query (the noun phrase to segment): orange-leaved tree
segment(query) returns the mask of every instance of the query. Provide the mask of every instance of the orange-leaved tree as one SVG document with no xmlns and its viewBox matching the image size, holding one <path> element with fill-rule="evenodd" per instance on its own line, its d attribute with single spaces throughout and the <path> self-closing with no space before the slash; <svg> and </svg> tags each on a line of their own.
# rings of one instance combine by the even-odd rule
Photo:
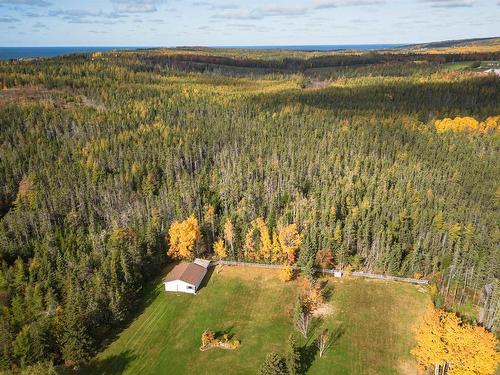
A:
<svg viewBox="0 0 500 375">
<path fill-rule="evenodd" d="M 202 347 L 206 347 L 213 343 L 215 339 L 215 333 L 211 330 L 207 328 L 202 334 L 201 340 L 202 342 Z"/>
<path fill-rule="evenodd" d="M 201 237 L 201 233 L 198 221 L 193 214 L 186 219 L 182 221 L 176 221 L 172 223 L 169 229 L 169 248 L 167 255 L 175 259 L 193 259 L 196 247 Z"/>
<path fill-rule="evenodd" d="M 334 259 L 332 251 L 329 249 L 319 250 L 316 256 L 315 262 L 319 267 L 324 268 L 331 268 L 333 264 Z"/>
</svg>

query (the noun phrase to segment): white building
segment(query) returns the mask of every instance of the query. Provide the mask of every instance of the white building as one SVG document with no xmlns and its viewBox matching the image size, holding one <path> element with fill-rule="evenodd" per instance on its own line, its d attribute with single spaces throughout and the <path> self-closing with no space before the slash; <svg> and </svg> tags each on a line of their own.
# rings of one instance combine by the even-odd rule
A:
<svg viewBox="0 0 500 375">
<path fill-rule="evenodd" d="M 493 74 L 499 76 L 500 76 L 500 69 L 492 69 L 494 68 L 486 70 L 483 72 L 486 74 Z"/>
<path fill-rule="evenodd" d="M 207 272 L 210 260 L 196 259 L 191 263 L 182 263 L 177 265 L 162 279 L 165 287 L 165 291 L 176 292 L 181 292 L 195 294 Z"/>
</svg>

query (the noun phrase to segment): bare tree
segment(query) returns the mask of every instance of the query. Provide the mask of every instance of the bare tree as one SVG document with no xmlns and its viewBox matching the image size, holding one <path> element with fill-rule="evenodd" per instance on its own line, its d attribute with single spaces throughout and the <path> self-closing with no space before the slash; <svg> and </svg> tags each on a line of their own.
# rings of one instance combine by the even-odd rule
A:
<svg viewBox="0 0 500 375">
<path fill-rule="evenodd" d="M 310 329 L 311 317 L 309 313 L 300 296 L 298 296 L 296 302 L 294 312 L 294 324 L 297 331 L 303 335 L 307 339 Z"/>
<path fill-rule="evenodd" d="M 310 320 L 311 322 L 310 314 L 306 311 L 302 311 L 296 316 L 295 323 L 296 329 L 303 335 L 306 340 L 308 336 L 310 329 Z"/>
<path fill-rule="evenodd" d="M 323 357 L 323 356 L 326 351 L 331 345 L 333 340 L 332 341 L 332 336 L 329 332 L 328 329 L 325 328 L 318 337 L 316 341 L 316 345 L 319 351 L 320 358 Z"/>
</svg>

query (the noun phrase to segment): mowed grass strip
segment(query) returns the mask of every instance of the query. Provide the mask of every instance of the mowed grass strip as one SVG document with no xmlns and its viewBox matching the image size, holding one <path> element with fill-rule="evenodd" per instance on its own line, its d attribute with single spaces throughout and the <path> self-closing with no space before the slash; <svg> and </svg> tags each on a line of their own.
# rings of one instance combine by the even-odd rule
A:
<svg viewBox="0 0 500 375">
<path fill-rule="evenodd" d="M 414 328 L 430 302 L 426 287 L 407 284 L 397 282 L 354 278 L 347 278 L 339 280 L 330 281 L 333 290 L 331 301 L 333 308 L 334 314 L 323 320 L 323 325 L 336 334 L 337 338 L 331 348 L 326 354 L 324 358 L 316 358 L 309 369 L 310 374 L 413 374 L 417 373 L 414 360 L 409 351 L 415 346 L 414 335 Z"/>
<path fill-rule="evenodd" d="M 293 332 L 292 315 L 297 291 L 295 282 L 286 283 L 280 282 L 276 271 L 251 268 L 225 267 L 212 273 L 206 284 L 196 295 L 164 293 L 162 284 L 158 285 L 155 298 L 136 320 L 88 366 L 82 369 L 82 374 L 139 374 L 143 375 L 178 374 L 255 374 L 269 351 L 284 352 L 288 335 Z M 304 370 L 311 374 L 394 374 L 415 373 L 415 366 L 409 351 L 414 344 L 412 328 L 425 308 L 429 298 L 423 287 L 399 283 L 358 279 L 330 280 L 327 287 L 331 290 L 330 302 L 333 307 L 333 315 L 322 318 L 308 341 L 299 339 L 304 355 Z M 215 349 L 203 352 L 199 351 L 201 335 L 206 328 L 236 335 L 241 341 L 241 347 L 233 351 Z M 327 327 L 336 334 L 335 343 L 322 359 L 315 353 L 314 340 L 322 327 Z"/>
</svg>

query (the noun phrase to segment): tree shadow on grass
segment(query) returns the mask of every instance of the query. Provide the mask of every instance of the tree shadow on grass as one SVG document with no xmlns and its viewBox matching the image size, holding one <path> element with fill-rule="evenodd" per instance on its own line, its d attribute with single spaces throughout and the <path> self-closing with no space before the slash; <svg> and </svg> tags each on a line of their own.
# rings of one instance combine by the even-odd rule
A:
<svg viewBox="0 0 500 375">
<path fill-rule="evenodd" d="M 104 350 L 113 342 L 118 338 L 119 334 L 128 328 L 133 323 L 135 319 L 141 315 L 144 311 L 158 296 L 163 291 L 161 280 L 165 274 L 167 274 L 179 262 L 174 262 L 165 266 L 162 272 L 155 278 L 146 282 L 142 291 L 138 296 L 134 307 L 129 312 L 125 320 L 121 323 L 119 323 L 111 328 L 100 333 L 101 337 L 103 337 L 102 341 L 98 349 L 99 352 Z"/>
<path fill-rule="evenodd" d="M 301 363 L 300 374 L 306 374 L 314 361 L 319 351 L 316 343 L 316 339 L 312 339 L 314 338 L 313 332 L 319 330 L 321 326 L 321 319 L 315 319 L 316 323 L 310 334 L 308 339 L 304 346 L 300 348 L 300 361 Z M 331 332 L 328 339 L 330 343 L 326 351 L 331 350 L 343 335 L 345 331 L 343 325 L 339 325 L 334 329 Z"/>
<path fill-rule="evenodd" d="M 308 337 L 305 346 L 310 345 L 308 344 L 314 345 L 314 338 L 317 332 L 321 329 L 323 321 L 324 320 L 320 317 L 315 318 L 311 317 L 310 327 Z"/>
<path fill-rule="evenodd" d="M 341 324 L 335 328 L 332 332 L 330 336 L 331 343 L 330 347 L 335 345 L 338 340 L 342 337 L 345 332 L 345 329 L 343 325 Z"/>
<path fill-rule="evenodd" d="M 209 267 L 205 276 L 204 277 L 197 290 L 197 293 L 205 287 L 207 286 L 214 272 L 216 267 Z"/>
<path fill-rule="evenodd" d="M 123 374 L 127 369 L 130 366 L 131 362 L 137 358 L 137 356 L 132 350 L 126 350 L 116 355 L 113 355 L 103 359 L 95 359 L 90 362 L 77 371 L 75 372 L 83 375 L 91 375 L 95 374 L 104 375 L 116 375 Z"/>
<path fill-rule="evenodd" d="M 230 327 L 226 328 L 223 330 L 216 331 L 214 332 L 215 338 L 221 339 L 224 335 L 228 335 L 227 336 L 230 341 L 234 336 L 233 330 L 234 326 L 232 324 Z"/>
<path fill-rule="evenodd" d="M 332 297 L 334 292 L 334 288 L 333 285 L 327 281 L 326 281 L 321 284 L 321 286 L 323 295 L 326 302 L 330 301 Z"/>
<path fill-rule="evenodd" d="M 300 374 L 306 374 L 314 361 L 315 358 L 318 351 L 318 349 L 314 341 L 309 345 L 305 345 L 299 349 L 300 353 Z"/>
</svg>

